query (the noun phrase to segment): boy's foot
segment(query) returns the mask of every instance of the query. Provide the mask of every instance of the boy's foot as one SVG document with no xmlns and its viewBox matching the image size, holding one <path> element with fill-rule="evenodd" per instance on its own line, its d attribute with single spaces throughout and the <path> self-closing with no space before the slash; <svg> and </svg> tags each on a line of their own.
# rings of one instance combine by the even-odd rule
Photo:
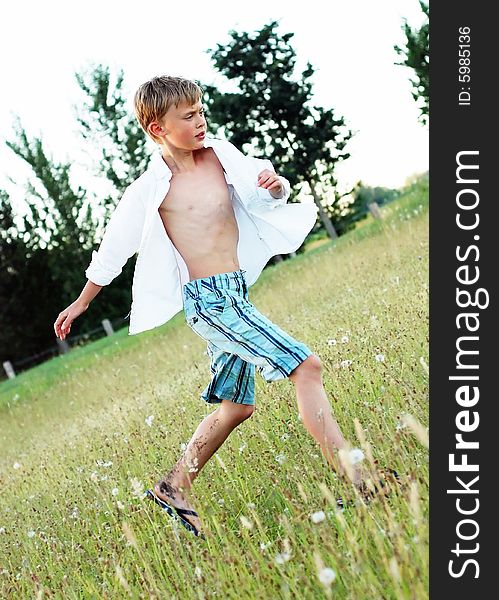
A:
<svg viewBox="0 0 499 600">
<path fill-rule="evenodd" d="M 390 484 L 396 483 L 401 484 L 400 477 L 395 469 L 379 469 L 382 476 L 377 483 L 374 484 L 374 490 L 371 490 L 364 481 L 355 486 L 363 501 L 367 504 L 376 497 L 381 495 L 388 496 L 390 493 Z M 339 509 L 355 506 L 355 500 L 351 499 L 345 499 L 340 497 L 335 501 Z"/>
<path fill-rule="evenodd" d="M 154 492 L 157 496 L 157 497 L 171 505 L 176 509 L 181 509 L 195 511 L 191 504 L 186 499 L 181 492 L 164 481 L 161 481 L 154 486 Z M 202 526 L 199 517 L 191 514 L 186 514 L 182 512 L 180 515 L 185 521 L 187 521 L 197 529 L 201 534 L 202 530 Z"/>
</svg>

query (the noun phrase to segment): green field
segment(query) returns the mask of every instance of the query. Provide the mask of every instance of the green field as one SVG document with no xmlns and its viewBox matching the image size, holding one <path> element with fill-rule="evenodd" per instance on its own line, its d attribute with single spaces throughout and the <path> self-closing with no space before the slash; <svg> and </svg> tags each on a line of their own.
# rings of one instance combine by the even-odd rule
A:
<svg viewBox="0 0 499 600">
<path fill-rule="evenodd" d="M 422 599 L 428 596 L 428 249 L 428 189 L 420 182 L 398 199 L 382 208 L 382 221 L 364 220 L 356 230 L 266 270 L 248 293 L 256 307 L 321 357 L 325 385 L 336 417 L 346 437 L 383 465 L 397 469 L 404 483 L 389 497 L 338 512 L 334 500 L 348 485 L 336 476 L 299 419 L 293 384 L 287 380 L 267 384 L 256 376 L 256 412 L 236 429 L 195 480 L 192 500 L 208 534 L 206 542 L 194 537 L 136 491 L 153 485 L 177 460 L 201 419 L 214 409 L 198 397 L 210 379 L 205 343 L 188 328 L 181 312 L 165 326 L 131 337 L 127 329 L 51 360 L 0 385 L 0 477 L 3 489 L 0 510 L 0 598 L 140 598 L 191 599 L 328 598 L 356 600 L 386 598 Z"/>
</svg>

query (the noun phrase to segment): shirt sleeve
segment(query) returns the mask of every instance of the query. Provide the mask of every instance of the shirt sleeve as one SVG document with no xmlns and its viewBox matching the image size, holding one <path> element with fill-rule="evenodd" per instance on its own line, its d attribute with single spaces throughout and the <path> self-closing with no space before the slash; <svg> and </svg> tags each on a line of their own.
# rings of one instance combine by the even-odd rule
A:
<svg viewBox="0 0 499 600">
<path fill-rule="evenodd" d="M 265 210 L 273 209 L 286 204 L 290 196 L 291 188 L 289 181 L 282 176 L 278 176 L 282 183 L 284 188 L 284 193 L 282 198 L 274 198 L 268 190 L 257 185 L 257 178 L 259 173 L 265 169 L 268 169 L 274 172 L 276 172 L 271 161 L 268 159 L 257 158 L 246 155 L 230 142 L 229 143 L 232 147 L 243 159 L 249 163 L 255 178 L 255 186 L 257 193 L 257 197 L 254 202 L 257 208 Z"/>
<path fill-rule="evenodd" d="M 258 205 L 272 210 L 278 206 L 282 206 L 286 204 L 290 196 L 290 184 L 288 180 L 282 176 L 278 176 L 284 188 L 282 198 L 274 198 L 268 190 L 259 186 L 257 186 L 258 200 Z M 252 157 L 246 157 L 252 160 L 256 167 L 257 175 L 265 169 L 269 169 L 275 173 L 276 172 L 271 161 L 267 159 L 263 159 Z M 254 184 L 257 185 L 257 181 Z"/>
<path fill-rule="evenodd" d="M 102 286 L 107 285 L 122 272 L 123 267 L 129 258 L 137 252 L 140 245 L 145 215 L 144 201 L 134 188 L 129 185 L 110 217 L 98 250 L 92 252 L 92 260 L 85 272 L 86 277 L 95 284 Z"/>
</svg>

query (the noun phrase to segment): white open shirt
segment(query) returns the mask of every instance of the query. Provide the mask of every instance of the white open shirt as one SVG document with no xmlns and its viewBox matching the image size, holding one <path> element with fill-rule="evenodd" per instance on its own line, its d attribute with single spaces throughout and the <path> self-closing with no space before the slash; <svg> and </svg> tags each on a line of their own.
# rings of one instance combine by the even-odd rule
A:
<svg viewBox="0 0 499 600">
<path fill-rule="evenodd" d="M 108 285 L 118 275 L 129 258 L 138 252 L 133 278 L 129 333 L 131 335 L 162 325 L 183 309 L 183 285 L 189 281 L 189 274 L 185 262 L 169 238 L 159 212 L 159 208 L 169 189 L 172 173 L 159 152 L 153 155 L 147 170 L 127 187 L 108 222 L 99 249 L 92 253 L 92 260 L 85 273 L 89 280 L 100 286 Z M 246 271 L 247 286 L 252 286 L 271 257 L 292 252 L 298 249 L 316 222 L 318 208 L 312 203 L 287 203 L 290 193 L 290 185 L 287 179 L 280 177 L 284 187 L 284 197 L 275 200 L 268 190 L 257 186 L 258 174 L 265 169 L 275 170 L 269 160 L 246 156 L 228 141 L 207 136 L 203 147 L 212 147 L 224 170 L 239 231 L 237 251 L 240 268 Z"/>
</svg>

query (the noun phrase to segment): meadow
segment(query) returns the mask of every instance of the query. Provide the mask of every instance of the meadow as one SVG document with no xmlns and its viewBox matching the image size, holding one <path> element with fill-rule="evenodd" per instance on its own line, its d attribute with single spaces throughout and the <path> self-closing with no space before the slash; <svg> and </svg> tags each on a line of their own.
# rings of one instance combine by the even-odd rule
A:
<svg viewBox="0 0 499 600">
<path fill-rule="evenodd" d="M 403 482 L 387 496 L 340 511 L 334 500 L 349 485 L 335 474 L 300 421 L 292 382 L 285 380 L 268 384 L 256 376 L 256 412 L 236 429 L 202 471 L 192 487 L 192 502 L 202 519 L 207 540 L 196 538 L 142 495 L 177 461 L 200 420 L 215 408 L 198 397 L 210 378 L 205 343 L 188 328 L 181 313 L 162 327 L 131 337 L 127 329 L 47 362 L 0 385 L 0 597 L 5 598 L 59 598 L 258 599 L 262 598 L 409 599 L 423 599 L 428 597 L 428 187 L 420 182 L 382 209 L 383 220 L 368 219 L 336 241 L 326 241 L 288 261 L 269 267 L 249 290 L 250 300 L 268 317 L 311 348 L 322 360 L 324 381 L 334 414 L 350 443 L 363 448 L 368 464 L 397 469 Z"/>
</svg>

